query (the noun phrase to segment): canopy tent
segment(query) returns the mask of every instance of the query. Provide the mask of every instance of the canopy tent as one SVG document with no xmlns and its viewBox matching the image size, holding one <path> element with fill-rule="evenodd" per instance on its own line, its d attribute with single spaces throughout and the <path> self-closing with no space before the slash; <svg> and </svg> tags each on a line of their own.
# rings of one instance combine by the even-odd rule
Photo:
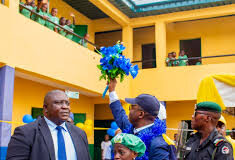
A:
<svg viewBox="0 0 235 160">
<path fill-rule="evenodd" d="M 225 110 L 227 106 L 228 107 L 235 107 L 235 75 L 231 75 L 225 74 L 227 75 L 215 75 L 209 76 L 203 79 L 200 84 L 197 96 L 197 103 L 205 101 L 212 101 L 219 104 L 222 108 L 222 110 Z"/>
</svg>

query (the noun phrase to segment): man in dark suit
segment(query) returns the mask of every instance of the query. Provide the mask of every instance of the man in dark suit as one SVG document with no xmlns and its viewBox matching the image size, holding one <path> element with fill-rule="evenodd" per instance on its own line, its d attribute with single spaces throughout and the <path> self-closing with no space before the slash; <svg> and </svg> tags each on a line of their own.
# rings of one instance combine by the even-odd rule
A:
<svg viewBox="0 0 235 160">
<path fill-rule="evenodd" d="M 70 108 L 69 99 L 63 91 L 57 90 L 52 91 L 48 92 L 44 99 L 44 103 L 43 108 L 44 117 L 38 119 L 34 122 L 16 128 L 13 136 L 12 136 L 8 146 L 7 155 L 7 160 L 90 160 L 87 137 L 84 131 L 77 127 L 65 121 L 69 118 L 70 112 Z"/>
</svg>

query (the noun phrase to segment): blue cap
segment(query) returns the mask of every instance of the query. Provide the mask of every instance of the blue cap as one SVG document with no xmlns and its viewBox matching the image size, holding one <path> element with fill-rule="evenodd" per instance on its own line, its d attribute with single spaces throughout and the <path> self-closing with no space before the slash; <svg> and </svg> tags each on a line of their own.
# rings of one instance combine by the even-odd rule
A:
<svg viewBox="0 0 235 160">
<path fill-rule="evenodd" d="M 125 101 L 130 104 L 134 105 L 138 105 L 145 111 L 149 113 L 154 116 L 157 116 L 158 115 L 159 107 L 160 109 L 160 104 L 156 97 L 148 94 L 142 94 L 140 95 L 135 98 L 126 98 Z"/>
</svg>

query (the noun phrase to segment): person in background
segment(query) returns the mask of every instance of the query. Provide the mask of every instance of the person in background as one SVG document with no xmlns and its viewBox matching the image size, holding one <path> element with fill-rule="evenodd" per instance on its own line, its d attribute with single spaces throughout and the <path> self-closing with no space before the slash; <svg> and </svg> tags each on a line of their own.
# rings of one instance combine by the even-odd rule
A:
<svg viewBox="0 0 235 160">
<path fill-rule="evenodd" d="M 177 147 L 178 145 L 178 134 L 176 132 L 174 135 L 174 142 Z"/>
<path fill-rule="evenodd" d="M 42 7 L 43 3 L 43 0 L 38 0 L 37 3 L 37 8 L 36 9 L 38 13 L 39 11 Z"/>
<path fill-rule="evenodd" d="M 87 32 L 84 36 L 84 38 L 79 41 L 79 45 L 80 44 L 85 47 L 87 48 L 87 42 L 89 39 L 89 34 Z M 87 41 L 86 42 L 86 40 L 87 40 Z"/>
<path fill-rule="evenodd" d="M 179 58 L 177 59 L 179 59 L 179 63 L 178 66 L 187 66 L 188 64 L 188 59 L 187 55 L 186 55 L 184 50 L 181 50 L 179 54 Z M 182 59 L 182 60 L 181 61 L 181 59 Z"/>
<path fill-rule="evenodd" d="M 34 0 L 32 0 L 31 5 L 34 11 L 35 9 L 36 11 L 37 7 L 36 4 Z"/>
<path fill-rule="evenodd" d="M 56 8 L 52 8 L 51 10 L 51 14 L 49 14 L 49 20 L 51 20 L 53 22 L 57 24 L 59 24 L 59 19 L 60 18 L 56 17 L 58 12 L 58 9 Z M 47 27 L 52 30 L 56 32 L 58 32 L 57 28 L 58 27 L 54 25 L 54 24 L 47 21 L 46 24 Z"/>
<path fill-rule="evenodd" d="M 172 57 L 172 52 L 170 53 L 168 53 L 168 57 L 166 59 L 166 65 L 168 66 L 172 66 L 173 64 L 172 63 L 174 62 L 171 61 Z"/>
<path fill-rule="evenodd" d="M 137 157 L 139 157 L 143 156 L 146 150 L 146 147 L 143 141 L 138 137 L 134 135 L 130 134 L 121 133 L 117 135 L 111 140 L 111 141 L 114 148 L 114 159 L 117 160 L 133 160 Z"/>
<path fill-rule="evenodd" d="M 59 24 L 63 27 L 67 26 L 66 25 L 66 21 L 65 17 L 61 17 L 59 21 Z M 66 36 L 67 32 L 64 30 L 60 28 L 59 29 L 59 34 L 63 35 L 61 36 Z"/>
<path fill-rule="evenodd" d="M 29 18 L 31 17 L 31 11 L 28 10 L 22 7 L 20 7 L 20 13 L 26 17 Z M 33 10 L 33 7 L 31 5 L 31 0 L 26 0 L 26 3 L 21 2 L 19 3 L 25 6 L 25 7 L 31 10 Z"/>
<path fill-rule="evenodd" d="M 42 16 L 44 18 L 42 18 L 38 16 L 36 18 L 36 22 L 40 23 L 40 24 L 45 26 L 47 22 L 46 20 L 49 18 L 49 14 L 47 13 L 48 5 L 49 4 L 45 3 L 43 4 L 42 5 L 42 6 L 38 13 L 38 14 Z M 37 9 L 38 11 L 38 8 Z"/>
<path fill-rule="evenodd" d="M 68 122 L 74 125 L 74 116 L 72 112 L 70 112 L 70 115 L 68 119 L 67 118 L 67 122 Z"/>
<path fill-rule="evenodd" d="M 173 59 L 172 64 L 174 66 L 178 66 L 179 65 L 179 61 L 177 60 L 176 59 L 176 52 L 172 52 L 171 55 L 172 53 L 172 61 Z"/>
<path fill-rule="evenodd" d="M 219 133 L 224 137 L 225 137 L 228 142 L 230 142 L 231 146 L 232 144 L 233 150 L 233 156 L 235 160 L 235 140 L 232 139 L 230 135 L 226 136 L 226 125 L 227 123 L 224 117 L 223 118 L 222 114 L 217 124 L 216 128 Z"/>
<path fill-rule="evenodd" d="M 68 19 L 67 21 L 66 19 L 66 25 L 73 29 L 74 29 L 76 24 L 75 16 L 72 12 L 70 15 L 72 17 L 73 21 L 72 25 L 71 22 L 72 21 Z"/>
<path fill-rule="evenodd" d="M 72 118 L 70 116 L 67 120 L 67 122 L 72 123 L 70 124 L 74 124 L 74 122 Z"/>
<path fill-rule="evenodd" d="M 235 128 L 233 128 L 231 134 L 231 138 L 235 140 Z"/>
<path fill-rule="evenodd" d="M 34 6 L 35 2 L 34 0 L 33 0 L 31 4 L 33 8 L 33 11 L 37 13 L 38 13 L 42 6 L 43 2 L 43 0 L 38 0 L 37 2 L 37 6 Z M 31 18 L 32 20 L 36 21 L 37 16 L 36 15 L 32 13 Z"/>
<path fill-rule="evenodd" d="M 101 146 L 101 154 L 102 158 L 100 159 L 105 160 L 111 160 L 111 141 L 109 140 L 109 136 L 107 133 L 104 137 L 104 141 L 102 141 Z"/>
<path fill-rule="evenodd" d="M 74 32 L 75 24 L 75 16 L 72 12 L 70 15 L 73 19 L 73 24 L 71 24 L 71 20 L 69 19 L 66 20 L 66 24 L 65 28 L 70 31 L 73 32 Z M 67 33 L 66 37 L 71 40 L 73 39 L 73 35 L 68 33 Z"/>
<path fill-rule="evenodd" d="M 69 27 L 73 24 L 71 24 L 71 20 L 67 19 L 66 22 L 66 26 L 65 24 L 64 28 L 72 32 L 74 31 L 73 28 Z M 74 35 L 67 32 L 66 37 L 67 38 L 71 40 L 72 40 L 73 36 Z"/>
<path fill-rule="evenodd" d="M 198 59 L 198 60 L 195 65 L 201 65 L 201 59 Z"/>
</svg>

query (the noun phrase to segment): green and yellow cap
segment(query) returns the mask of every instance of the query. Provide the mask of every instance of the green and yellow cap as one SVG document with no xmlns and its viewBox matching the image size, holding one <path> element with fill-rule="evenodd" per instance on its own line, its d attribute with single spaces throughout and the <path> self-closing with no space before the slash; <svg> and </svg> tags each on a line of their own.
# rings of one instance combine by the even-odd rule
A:
<svg viewBox="0 0 235 160">
<path fill-rule="evenodd" d="M 222 112 L 222 110 L 220 106 L 220 105 L 217 104 L 217 103 L 209 101 L 204 101 L 206 102 L 201 102 L 197 104 L 196 103 L 196 107 L 195 110 L 198 111 L 196 110 L 201 111 L 206 111 L 220 113 Z"/>
<path fill-rule="evenodd" d="M 139 158 L 140 157 L 143 156 L 146 150 L 146 147 L 144 143 L 140 138 L 136 136 L 131 134 L 121 133 L 117 135 L 111 140 L 112 144 L 113 145 L 118 143 L 123 145 L 133 151 L 137 153 Z"/>
</svg>

